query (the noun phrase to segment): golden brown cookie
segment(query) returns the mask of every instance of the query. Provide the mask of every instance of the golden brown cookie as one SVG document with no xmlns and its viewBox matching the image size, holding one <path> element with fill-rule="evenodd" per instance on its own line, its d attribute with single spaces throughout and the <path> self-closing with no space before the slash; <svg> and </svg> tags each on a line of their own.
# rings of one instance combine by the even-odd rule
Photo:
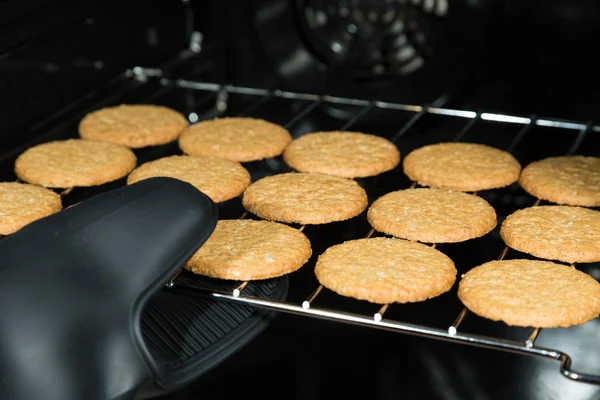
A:
<svg viewBox="0 0 600 400">
<path fill-rule="evenodd" d="M 538 206 L 519 210 L 508 216 L 502 224 L 500 232 L 502 238 L 507 245 L 516 250 L 541 258 L 572 263 L 600 262 L 600 212 L 580 207 L 564 206 Z"/>
<path fill-rule="evenodd" d="M 576 326 L 594 318 L 600 313 L 600 283 L 590 276 L 572 267 L 546 261 L 520 260 L 490 261 L 473 269 L 464 274 L 459 284 L 458 295 L 463 304 L 472 312 L 482 317 L 496 321 L 502 321 L 509 325 L 516 326 L 547 328 Z"/>
<path fill-rule="evenodd" d="M 434 144 L 422 147 L 408 154 L 403 161 L 404 173 L 412 180 L 423 186 L 437 187 L 463 191 L 478 191 L 505 187 L 517 181 L 521 170 L 520 164 L 510 153 L 485 145 L 469 143 L 453 143 Z"/>
<path fill-rule="evenodd" d="M 427 188 L 418 188 L 398 191 L 389 193 L 376 200 L 369 209 L 367 215 L 369 223 L 378 231 L 400 238 L 429 243 L 442 243 L 459 242 L 483 236 L 495 228 L 497 221 L 495 210 L 483 199 L 474 195 L 445 189 Z"/>
<path fill-rule="evenodd" d="M 218 118 L 212 120 L 200 122 L 191 126 L 182 133 L 179 139 L 179 145 L 184 154 L 195 155 L 214 156 L 240 162 L 246 162 L 279 156 L 292 139 L 290 133 L 282 127 L 264 120 L 249 118 Z"/>
<path fill-rule="evenodd" d="M 61 197 L 53 191 L 39 186 L 24 183 L 8 182 L 0 182 L 0 235 L 8 235 L 14 233 L 32 222 L 62 210 L 62 204 Z"/>
<path fill-rule="evenodd" d="M 540 199 L 560 204 L 579 206 L 600 207 L 600 158 L 584 156 L 564 156 L 562 157 L 553 157 L 531 163 L 524 168 L 519 180 L 520 186 L 531 195 Z"/>
<path fill-rule="evenodd" d="M 223 202 L 239 196 L 247 188 L 251 180 L 249 172 L 243 167 L 239 163 L 215 157 L 197 157 L 182 155 L 175 155 L 148 162 L 138 167 L 128 177 L 128 184 L 152 177 L 169 177 L 181 180 L 191 184 L 208 196 L 215 202 Z"/>
<path fill-rule="evenodd" d="M 48 142 L 28 149 L 19 156 L 15 163 L 15 172 L 20 179 L 26 182 L 52 188 L 67 188 L 79 186 L 83 187 L 99 185 L 125 177 L 136 166 L 136 156 L 130 149 L 124 146 L 107 142 L 78 139 L 68 139 L 70 140 Z"/>
<path fill-rule="evenodd" d="M 451 259 L 439 251 L 429 246 L 400 239 L 380 238 L 351 240 L 331 247 L 318 257 L 315 269 L 316 277 L 322 285 L 341 295 L 380 304 L 418 302 L 438 296 L 450 290 L 456 280 L 456 269 Z"/>
<path fill-rule="evenodd" d="M 312 254 L 311 245 L 307 237 L 298 230 L 280 223 L 267 221 L 241 220 L 220 220 L 210 237 L 187 263 L 185 267 L 195 273 L 221 279 L 240 280 L 257 280 L 278 277 L 296 271 L 306 263 Z"/>
<path fill-rule="evenodd" d="M 183 130 L 188 126 L 188 120 L 180 113 L 164 106 L 148 105 L 119 105 L 119 106 L 103 108 L 86 115 L 79 124 L 79 135 L 85 139 L 105 141 L 120 144 L 132 148 L 139 148 L 164 144 L 175 141 Z"/>
<path fill-rule="evenodd" d="M 400 160 L 400 153 L 394 144 L 387 139 L 374 135 L 357 132 L 317 132 L 307 134 L 291 142 L 286 148 L 283 154 L 283 159 L 289 166 L 298 171 L 328 174 L 348 178 L 354 178 L 374 176 L 392 169 L 398 165 Z"/>
<path fill-rule="evenodd" d="M 286 173 L 263 178 L 250 185 L 243 194 L 243 206 L 250 212 L 264 219 L 290 223 L 311 224 L 322 224 L 350 219 L 362 213 L 368 204 L 366 191 L 353 180 L 321 174 L 301 173 Z"/>
</svg>

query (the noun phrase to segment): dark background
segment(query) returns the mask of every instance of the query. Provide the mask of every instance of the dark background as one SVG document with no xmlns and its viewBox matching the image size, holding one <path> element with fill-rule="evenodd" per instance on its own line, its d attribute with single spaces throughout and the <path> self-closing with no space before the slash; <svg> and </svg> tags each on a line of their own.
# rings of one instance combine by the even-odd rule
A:
<svg viewBox="0 0 600 400">
<path fill-rule="evenodd" d="M 414 75 L 385 77 L 356 76 L 352 60 L 331 61 L 319 46 L 322 42 L 310 39 L 292 1 L 198 1 L 184 4 L 177 1 L 129 1 L 1 0 L 0 11 L 0 152 L 4 153 L 44 133 L 54 124 L 101 99 L 119 99 L 119 91 L 130 90 L 123 72 L 135 66 L 165 66 L 167 75 L 199 80 L 236 83 L 248 86 L 275 87 L 418 104 L 431 103 L 448 107 L 589 121 L 597 118 L 599 83 L 594 49 L 600 32 L 600 4 L 593 1 L 450 1 L 450 14 L 445 22 L 425 17 L 419 20 L 431 43 L 425 69 Z M 597 399 L 600 393 L 596 387 L 573 383 L 561 377 L 556 363 L 293 316 L 278 315 L 269 329 L 251 344 L 183 390 L 164 399 L 252 397 L 312 399 L 334 397 L 390 399 Z M 600 372 L 600 353 L 596 350 L 600 327 L 595 321 L 575 329 L 543 331 L 539 344 L 567 350 L 576 360 L 575 368 Z M 392 307 L 389 315 L 400 320 L 422 320 L 445 328 L 461 308 L 457 301 L 446 297 L 433 301 L 431 307 Z M 496 233 L 475 243 L 442 248 L 464 270 L 498 255 L 503 248 Z M 558 154 L 571 143 L 572 137 L 539 129 L 519 147 L 518 159 L 525 163 L 547 154 Z M 453 136 L 458 127 L 441 122 L 422 125 L 403 144 L 403 152 L 417 145 Z M 317 254 L 341 236 L 354 237 L 366 230 L 364 225 L 335 225 L 311 237 Z M 314 280 L 308 268 L 291 277 L 290 300 L 303 300 L 314 287 Z M 405 120 L 395 113 L 382 113 L 359 127 L 390 132 Z M 467 320 L 464 328 L 518 338 L 526 337 L 528 332 Z M 468 140 L 493 143 L 503 140 L 502 129 L 486 123 L 471 132 Z M 313 126 L 341 126 L 333 116 L 355 115 L 356 108 L 324 109 Z M 172 61 L 187 46 L 192 28 L 204 34 L 202 53 Z M 503 208 L 499 214 L 524 205 L 521 193 L 508 192 Z M 581 148 L 586 154 L 598 156 L 598 138 L 590 136 Z M 261 108 L 262 117 L 274 116 L 280 110 L 268 104 Z M 349 303 L 325 294 L 325 302 L 346 307 Z M 359 1 L 358 6 L 368 9 L 386 2 Z M 153 94 L 168 103 L 179 104 L 179 98 L 163 98 L 158 88 Z M 282 121 L 288 116 L 283 111 L 278 116 Z"/>
</svg>

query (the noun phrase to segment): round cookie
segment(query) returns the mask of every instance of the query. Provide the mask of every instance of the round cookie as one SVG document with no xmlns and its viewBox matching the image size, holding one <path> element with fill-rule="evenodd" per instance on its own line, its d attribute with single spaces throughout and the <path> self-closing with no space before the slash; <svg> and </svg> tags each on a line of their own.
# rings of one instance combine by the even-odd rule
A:
<svg viewBox="0 0 600 400">
<path fill-rule="evenodd" d="M 519 178 L 521 167 L 518 161 L 509 153 L 486 145 L 469 143 L 452 142 L 435 144 L 422 147 L 408 154 L 403 161 L 403 168 L 406 175 L 412 180 L 421 185 L 426 186 L 473 192 L 504 187 L 516 182 Z"/>
<path fill-rule="evenodd" d="M 39 186 L 24 183 L 10 182 L 0 182 L 0 235 L 9 235 L 19 230 L 30 223 L 47 216 L 56 213 L 62 209 L 62 204 L 61 197 L 53 191 Z"/>
<path fill-rule="evenodd" d="M 298 171 L 328 174 L 348 178 L 356 178 L 374 176 L 392 169 L 398 165 L 400 160 L 400 153 L 394 144 L 387 139 L 374 135 L 357 132 L 339 132 L 322 132 L 310 133 L 292 141 L 286 148 L 283 154 L 283 159 L 289 166 Z"/>
<path fill-rule="evenodd" d="M 350 219 L 362 213 L 367 206 L 368 200 L 365 190 L 352 180 L 328 175 L 305 173 L 287 173 L 265 177 L 251 184 L 244 193 L 242 202 L 246 210 L 264 219 L 288 223 L 311 224 L 322 224 Z"/>
<path fill-rule="evenodd" d="M 291 142 L 291 134 L 281 126 L 259 119 L 241 118 L 221 118 L 200 122 L 189 127 L 182 133 L 179 139 L 179 146 L 184 153 L 198 156 L 202 155 L 225 158 L 233 161 L 244 162 L 254 161 L 281 155 L 285 148 Z"/>
<path fill-rule="evenodd" d="M 221 279 L 240 280 L 257 280 L 278 277 L 296 271 L 306 263 L 312 254 L 311 245 L 307 237 L 298 230 L 280 223 L 267 221 L 241 220 L 220 220 L 210 237 L 186 264 L 186 268 L 195 273 Z"/>
<path fill-rule="evenodd" d="M 86 139 L 104 141 L 120 144 L 132 148 L 139 148 L 164 144 L 175 141 L 179 135 L 189 124 L 185 117 L 178 112 L 164 106 L 148 105 L 126 105 L 104 108 L 87 114 L 81 121 L 79 125 L 79 133 L 81 138 Z"/>
<path fill-rule="evenodd" d="M 496 321 L 501 321 L 513 326 L 548 328 L 567 327 L 584 323 L 596 317 L 600 311 L 600 284 L 590 276 L 571 267 L 546 261 L 521 260 L 515 259 L 489 262 L 474 268 L 465 274 L 459 283 L 458 296 L 465 306 L 474 313 L 482 317 Z"/>
<path fill-rule="evenodd" d="M 447 243 L 460 242 L 483 236 L 495 228 L 497 220 L 494 208 L 481 198 L 474 195 L 445 189 L 427 188 L 417 188 L 388 193 L 375 201 L 368 210 L 367 217 L 372 227 L 381 232 L 404 239 L 429 243 Z"/>
<path fill-rule="evenodd" d="M 520 186 L 531 195 L 540 199 L 560 204 L 579 206 L 596 207 L 600 206 L 600 158 L 584 156 L 564 156 L 560 157 L 552 157 L 531 163 L 524 168 L 519 180 Z"/>
<path fill-rule="evenodd" d="M 501 237 L 508 246 L 516 250 L 541 258 L 572 263 L 587 263 L 600 261 L 600 212 L 580 207 L 564 206 L 538 206 L 519 210 L 508 216 L 502 224 L 500 231 Z"/>
<path fill-rule="evenodd" d="M 438 296 L 450 290 L 456 279 L 456 269 L 452 260 L 441 252 L 429 246 L 400 239 L 380 238 L 370 238 L 347 241 L 329 248 L 318 257 L 315 269 L 316 277 L 322 285 L 341 295 L 380 304 L 418 302 Z"/>
<path fill-rule="evenodd" d="M 183 155 L 175 155 L 144 163 L 133 171 L 129 176 L 127 181 L 128 185 L 144 179 L 155 177 L 170 177 L 190 183 L 217 203 L 226 201 L 236 197 L 243 193 L 251 181 L 250 173 L 243 167 L 239 163 L 215 157 L 195 157 Z"/>
<path fill-rule="evenodd" d="M 124 146 L 107 142 L 78 139 L 68 139 L 70 140 L 48 142 L 28 149 L 19 156 L 15 163 L 15 173 L 22 180 L 26 182 L 52 188 L 63 188 L 96 186 L 119 179 L 124 177 L 134 169 L 137 161 L 134 153 L 128 148 Z"/>
</svg>

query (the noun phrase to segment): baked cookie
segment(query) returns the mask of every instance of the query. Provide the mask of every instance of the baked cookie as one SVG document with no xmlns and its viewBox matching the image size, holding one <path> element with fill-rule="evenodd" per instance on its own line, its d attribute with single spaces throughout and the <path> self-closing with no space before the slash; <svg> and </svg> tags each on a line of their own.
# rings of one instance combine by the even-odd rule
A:
<svg viewBox="0 0 600 400">
<path fill-rule="evenodd" d="M 541 258 L 572 263 L 587 263 L 600 261 L 600 212 L 580 207 L 564 206 L 538 206 L 519 210 L 508 216 L 502 224 L 500 231 L 501 237 L 508 246 L 516 250 Z"/>
<path fill-rule="evenodd" d="M 246 210 L 264 219 L 288 223 L 311 224 L 322 224 L 350 219 L 362 213 L 367 206 L 368 200 L 365 190 L 353 180 L 327 175 L 307 173 L 287 173 L 265 177 L 250 185 L 244 193 L 242 202 Z"/>
<path fill-rule="evenodd" d="M 170 177 L 190 183 L 217 203 L 226 201 L 241 195 L 250 183 L 251 179 L 249 172 L 243 167 L 239 163 L 215 157 L 195 157 L 183 155 L 175 155 L 144 163 L 133 171 L 129 176 L 127 181 L 128 185 L 144 179 L 155 177 Z"/>
<path fill-rule="evenodd" d="M 280 223 L 267 221 L 241 220 L 220 220 L 210 237 L 186 264 L 186 268 L 195 273 L 216 278 L 234 280 L 258 280 L 277 277 L 296 271 L 306 263 L 312 254 L 311 245 L 307 237 L 298 230 Z"/>
<path fill-rule="evenodd" d="M 600 158 L 584 156 L 564 156 L 560 157 L 553 157 L 531 163 L 524 168 L 519 180 L 520 186 L 531 195 L 540 199 L 560 204 L 579 206 L 596 207 L 600 206 Z"/>
<path fill-rule="evenodd" d="M 120 144 L 132 148 L 139 148 L 164 144 L 175 141 L 179 135 L 188 125 L 187 119 L 180 113 L 167 107 L 154 105 L 131 105 L 130 104 L 104 108 L 87 114 L 81 121 L 79 125 L 79 133 L 81 138 L 93 140 L 105 141 Z"/>
<path fill-rule="evenodd" d="M 292 141 L 286 148 L 283 154 L 284 161 L 292 168 L 298 171 L 328 174 L 348 178 L 356 178 L 374 176 L 392 169 L 398 165 L 400 160 L 400 153 L 394 144 L 387 139 L 374 135 L 357 132 L 339 132 L 322 132 L 310 133 Z"/>
<path fill-rule="evenodd" d="M 451 259 L 439 251 L 429 246 L 400 239 L 380 238 L 372 238 L 347 241 L 329 248 L 318 257 L 315 269 L 316 277 L 322 285 L 341 295 L 380 304 L 418 302 L 438 296 L 450 290 L 455 281 L 457 272 Z"/>
<path fill-rule="evenodd" d="M 403 168 L 406 175 L 412 180 L 421 185 L 426 186 L 473 192 L 504 187 L 516 182 L 519 178 L 521 167 L 518 161 L 509 153 L 495 148 L 480 144 L 451 142 L 429 145 L 413 151 L 406 156 L 403 162 Z"/>
<path fill-rule="evenodd" d="M 250 118 L 218 118 L 212 120 L 200 122 L 189 127 L 182 133 L 179 139 L 179 146 L 184 153 L 197 156 L 201 155 L 225 158 L 233 161 L 244 162 L 254 161 L 281 155 L 285 147 L 291 142 L 291 135 L 287 130 L 280 126 L 263 120 Z"/>
<path fill-rule="evenodd" d="M 369 223 L 378 231 L 404 239 L 429 243 L 441 243 L 460 242 L 483 236 L 495 228 L 497 221 L 495 210 L 488 202 L 475 195 L 445 189 L 429 188 L 419 188 L 398 191 L 389 193 L 376 200 L 369 209 L 367 215 Z"/>
<path fill-rule="evenodd" d="M 600 312 L 600 283 L 590 276 L 571 267 L 546 261 L 516 260 L 491 261 L 472 269 L 463 276 L 459 284 L 458 295 L 463 304 L 472 312 L 482 317 L 496 321 L 501 321 L 513 326 L 548 328 L 565 327 L 582 324 L 596 317 Z"/>
<path fill-rule="evenodd" d="M 63 188 L 96 186 L 125 177 L 129 173 L 135 168 L 137 160 L 132 150 L 124 146 L 107 142 L 78 139 L 68 139 L 70 140 L 48 142 L 29 148 L 18 157 L 15 163 L 15 173 L 22 180 L 26 182 L 52 188 Z"/>
<path fill-rule="evenodd" d="M 13 233 L 34 221 L 55 213 L 62 209 L 62 204 L 61 197 L 53 191 L 39 186 L 24 183 L 10 182 L 0 182 L 0 235 L 8 235 Z"/>
</svg>

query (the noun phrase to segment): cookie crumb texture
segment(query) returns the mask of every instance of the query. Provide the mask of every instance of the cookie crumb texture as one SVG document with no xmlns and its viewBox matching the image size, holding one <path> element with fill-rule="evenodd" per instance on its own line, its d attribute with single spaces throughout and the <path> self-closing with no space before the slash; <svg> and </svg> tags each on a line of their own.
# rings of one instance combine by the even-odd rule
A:
<svg viewBox="0 0 600 400">
<path fill-rule="evenodd" d="M 596 207 L 600 206 L 600 158 L 584 156 L 565 156 L 561 157 L 552 157 L 531 163 L 524 168 L 519 181 L 520 186 L 530 194 L 537 198 L 559 204 L 578 206 Z"/>
<path fill-rule="evenodd" d="M 368 220 L 372 227 L 381 232 L 400 238 L 428 243 L 445 243 L 460 242 L 483 236 L 495 228 L 497 220 L 494 208 L 481 198 L 475 195 L 444 189 L 424 188 L 397 191 L 389 193 L 376 200 L 371 206 L 367 214 Z"/>
<path fill-rule="evenodd" d="M 285 148 L 292 140 L 290 133 L 283 127 L 264 120 L 249 118 L 219 118 L 212 120 L 200 122 L 191 126 L 184 131 L 179 138 L 179 146 L 185 154 L 200 156 L 214 156 L 240 162 L 249 162 L 281 155 Z"/>
<path fill-rule="evenodd" d="M 148 162 L 135 169 L 128 177 L 128 185 L 141 180 L 156 177 L 169 177 L 181 180 L 189 183 L 208 196 L 215 202 L 223 202 L 241 195 L 250 183 L 251 179 L 249 172 L 239 163 L 215 157 L 198 157 L 175 155 Z"/>
<path fill-rule="evenodd" d="M 283 154 L 284 161 L 295 170 L 302 172 L 310 172 L 327 174 L 349 178 L 354 178 L 374 176 L 393 169 L 400 163 L 400 153 L 394 144 L 387 139 L 374 135 L 357 132 L 335 132 L 320 132 L 310 133 L 292 141 L 287 147 Z"/>
<path fill-rule="evenodd" d="M 368 199 L 365 190 L 353 180 L 320 174 L 304 173 L 286 173 L 263 178 L 250 185 L 243 194 L 243 206 L 250 212 L 264 219 L 290 223 L 309 224 L 322 224 L 350 219 L 362 213 L 368 205 Z"/>
<path fill-rule="evenodd" d="M 410 179 L 424 186 L 443 188 L 464 191 L 479 191 L 505 187 L 517 181 L 521 171 L 521 167 L 518 161 L 509 153 L 486 145 L 470 143 L 440 143 L 423 147 L 413 151 L 406 156 L 403 163 L 404 172 Z"/>
<path fill-rule="evenodd" d="M 238 280 L 258 280 L 277 277 L 296 271 L 306 263 L 312 254 L 311 245 L 307 237 L 298 230 L 280 223 L 268 221 L 240 220 L 220 220 L 212 234 L 206 242 L 186 264 L 186 268 L 195 273 L 221 279 Z"/>
<path fill-rule="evenodd" d="M 117 106 L 104 108 L 90 113 L 83 118 L 79 125 L 80 138 L 104 141 L 120 144 L 132 148 L 139 148 L 164 144 L 175 141 L 183 130 L 189 125 L 187 119 L 180 113 L 164 106 L 148 105 L 133 105 L 126 104 Z"/>
<path fill-rule="evenodd" d="M 423 244 L 397 239 L 383 238 L 356 239 L 331 247 L 318 257 L 315 269 L 316 277 L 322 285 L 341 295 L 380 304 L 418 302 L 438 296 L 450 290 L 456 280 L 456 269 L 451 259 L 439 251 Z"/>
<path fill-rule="evenodd" d="M 15 173 L 22 181 L 50 188 L 63 188 L 96 186 L 122 178 L 128 174 L 135 168 L 137 160 L 135 154 L 127 147 L 113 143 L 80 139 L 68 139 L 70 140 L 48 142 L 28 149 L 19 156 L 15 163 Z"/>
<path fill-rule="evenodd" d="M 465 274 L 459 284 L 458 296 L 469 310 L 482 317 L 497 321 L 502 321 L 511 326 L 534 327 L 544 328 L 567 327 L 584 323 L 596 317 L 600 312 L 600 284 L 590 276 L 571 267 L 546 261 L 516 260 L 492 261 L 474 268 Z"/>
<path fill-rule="evenodd" d="M 53 191 L 39 186 L 24 183 L 8 182 L 2 182 L 0 185 L 0 235 L 9 235 L 19 230 L 25 226 L 37 220 L 55 213 L 62 209 L 62 202 L 60 196 Z"/>
<path fill-rule="evenodd" d="M 501 226 L 500 233 L 503 240 L 510 248 L 541 258 L 572 263 L 587 263 L 600 261 L 600 212 L 580 207 L 564 206 L 539 206 L 519 210 L 508 216 Z"/>
</svg>

